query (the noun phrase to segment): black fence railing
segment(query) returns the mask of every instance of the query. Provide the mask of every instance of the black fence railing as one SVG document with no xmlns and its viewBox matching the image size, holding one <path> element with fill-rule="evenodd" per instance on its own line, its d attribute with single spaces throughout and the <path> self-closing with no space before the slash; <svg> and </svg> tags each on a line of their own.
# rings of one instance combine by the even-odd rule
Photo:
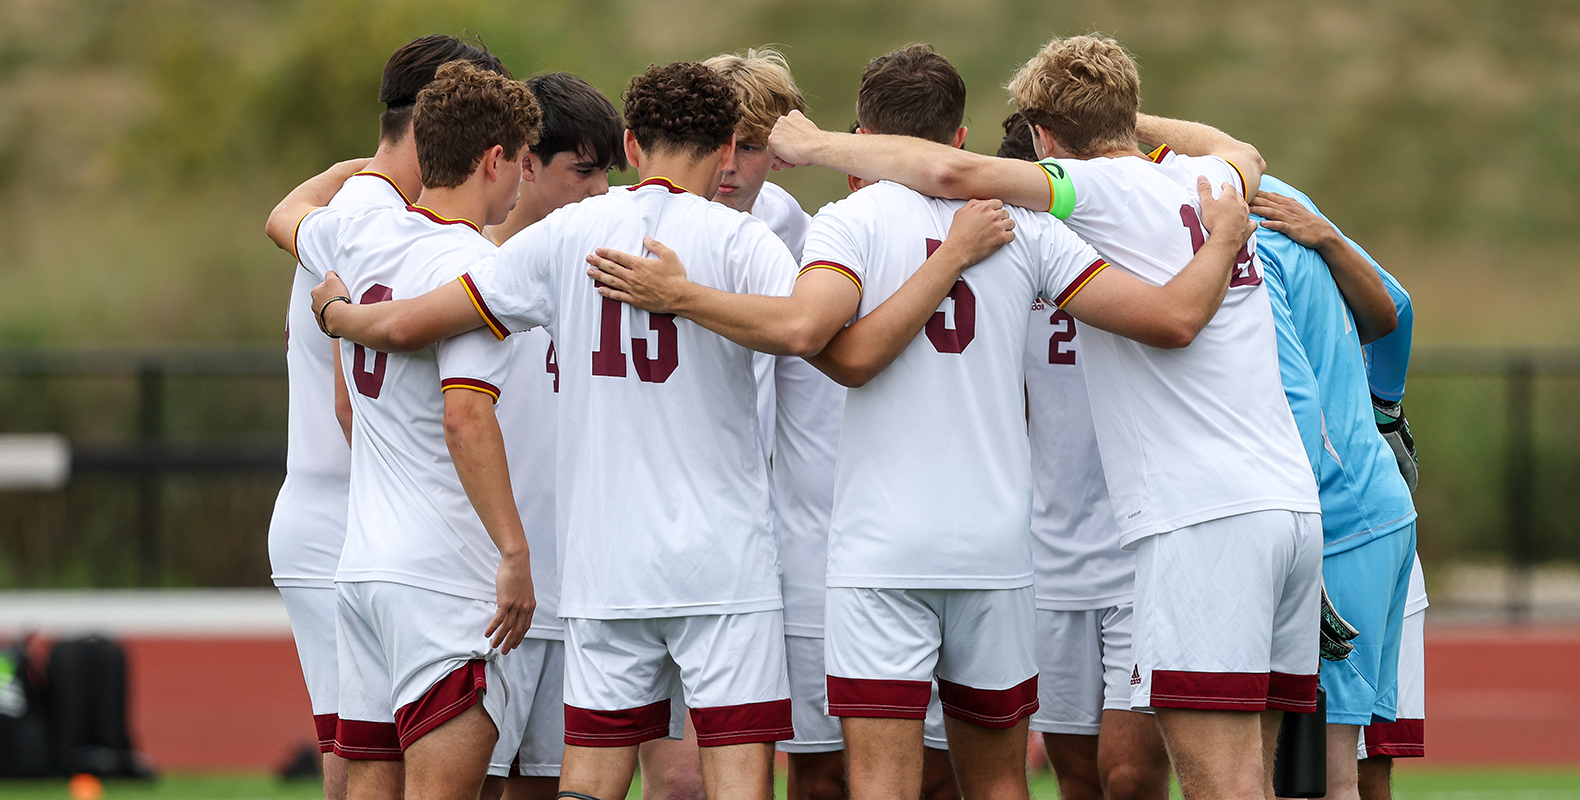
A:
<svg viewBox="0 0 1580 800">
<path fill-rule="evenodd" d="M 284 348 L 270 344 L 123 348 L 0 348 L 0 433 L 47 432 L 63 434 L 71 442 L 72 482 L 59 491 L 0 491 L 0 585 L 229 585 L 266 583 L 265 536 L 268 512 L 285 466 L 286 386 Z M 1423 559 L 1495 559 L 1510 566 L 1505 607 L 1511 618 L 1532 614 L 1531 569 L 1545 561 L 1580 561 L 1580 407 L 1580 347 L 1502 347 L 1422 346 L 1412 360 L 1410 392 L 1404 402 L 1422 450 L 1421 533 Z M 98 558 L 97 566 L 76 565 L 83 558 Z"/>
</svg>

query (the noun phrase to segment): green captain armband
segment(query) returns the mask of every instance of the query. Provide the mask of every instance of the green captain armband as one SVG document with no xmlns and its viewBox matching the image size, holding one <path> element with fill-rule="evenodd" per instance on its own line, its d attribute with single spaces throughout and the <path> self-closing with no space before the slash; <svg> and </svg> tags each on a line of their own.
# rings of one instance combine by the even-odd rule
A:
<svg viewBox="0 0 1580 800">
<path fill-rule="evenodd" d="M 1052 204 L 1049 213 L 1061 220 L 1067 219 L 1073 211 L 1075 203 L 1075 192 L 1072 181 L 1067 172 L 1054 158 L 1048 158 L 1037 162 L 1048 177 L 1052 199 Z"/>
</svg>

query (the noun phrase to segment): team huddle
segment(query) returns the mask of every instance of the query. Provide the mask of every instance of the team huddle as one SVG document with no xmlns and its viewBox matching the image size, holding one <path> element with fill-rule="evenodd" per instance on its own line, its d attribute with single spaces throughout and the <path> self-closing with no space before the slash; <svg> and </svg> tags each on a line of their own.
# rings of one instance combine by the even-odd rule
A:
<svg viewBox="0 0 1580 800">
<path fill-rule="evenodd" d="M 1040 732 L 1066 800 L 1166 798 L 1171 770 L 1188 798 L 1271 798 L 1273 752 L 1283 714 L 1326 711 L 1328 797 L 1387 797 L 1390 758 L 1423 754 L 1422 585 L 1415 554 L 1414 451 L 1400 408 L 1410 347 L 1410 300 L 1398 283 L 1266 166 L 1257 149 L 1206 125 L 1140 114 L 1138 70 L 1118 43 L 1094 35 L 1052 39 L 1007 84 L 1015 108 L 997 158 L 963 150 L 966 85 L 949 61 L 923 44 L 878 56 L 863 70 L 852 132 L 826 132 L 810 121 L 786 61 L 769 49 L 651 67 L 630 81 L 620 110 L 586 81 L 564 72 L 515 81 L 495 55 L 452 36 L 427 36 L 400 47 L 385 66 L 376 156 L 338 164 L 294 189 L 269 216 L 267 234 L 299 262 L 289 308 L 290 460 L 270 531 L 271 559 L 303 662 L 331 799 L 624 798 L 640 762 L 646 798 L 771 798 L 774 749 L 788 753 L 791 798 L 1026 798 L 1027 730 Z M 851 194 L 811 215 L 767 174 L 799 165 L 846 173 Z M 635 185 L 609 189 L 613 168 L 637 170 Z"/>
</svg>

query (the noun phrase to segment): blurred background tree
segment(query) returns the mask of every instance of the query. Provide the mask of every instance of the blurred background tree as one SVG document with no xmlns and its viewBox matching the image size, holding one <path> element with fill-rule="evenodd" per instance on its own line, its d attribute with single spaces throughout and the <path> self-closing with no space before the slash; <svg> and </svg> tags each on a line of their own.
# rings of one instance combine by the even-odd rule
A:
<svg viewBox="0 0 1580 800">
<path fill-rule="evenodd" d="M 1030 2 L 1026 0 L 745 0 L 741 2 L 594 0 L 573 3 L 431 0 L 11 0 L 0 6 L 0 211 L 0 338 L 11 341 L 278 339 L 290 270 L 259 232 L 265 213 L 288 188 L 334 160 L 367 153 L 376 141 L 377 85 L 383 61 L 399 43 L 430 31 L 478 34 L 521 77 L 551 69 L 577 71 L 616 99 L 631 74 L 650 64 L 775 42 L 787 53 L 818 122 L 838 128 L 851 120 L 858 71 L 870 57 L 911 41 L 929 41 L 958 65 L 971 88 L 968 148 L 992 152 L 1007 105 L 1001 83 L 1049 35 L 1100 31 L 1118 37 L 1140 61 L 1146 110 L 1210 122 L 1261 147 L 1274 173 L 1300 186 L 1406 281 L 1417 297 L 1420 340 L 1572 341 L 1580 337 L 1580 276 L 1571 267 L 1580 246 L 1580 6 L 1559 0 L 1387 0 L 1383 2 Z M 841 177 L 817 169 L 778 175 L 811 209 L 844 193 Z"/>
</svg>

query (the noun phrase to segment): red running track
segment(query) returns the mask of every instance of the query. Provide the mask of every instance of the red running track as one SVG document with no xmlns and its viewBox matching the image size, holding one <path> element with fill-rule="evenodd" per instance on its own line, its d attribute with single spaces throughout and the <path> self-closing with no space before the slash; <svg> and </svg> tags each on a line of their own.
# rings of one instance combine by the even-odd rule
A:
<svg viewBox="0 0 1580 800">
<path fill-rule="evenodd" d="M 228 639 L 133 638 L 125 640 L 130 666 L 131 719 L 136 743 L 162 769 L 193 770 L 267 769 L 279 766 L 296 747 L 314 740 L 309 705 L 292 641 L 288 638 Z M 1580 764 L 1580 626 L 1484 627 L 1430 625 L 1427 630 L 1427 758 L 1417 763 L 1428 765 Z"/>
</svg>

